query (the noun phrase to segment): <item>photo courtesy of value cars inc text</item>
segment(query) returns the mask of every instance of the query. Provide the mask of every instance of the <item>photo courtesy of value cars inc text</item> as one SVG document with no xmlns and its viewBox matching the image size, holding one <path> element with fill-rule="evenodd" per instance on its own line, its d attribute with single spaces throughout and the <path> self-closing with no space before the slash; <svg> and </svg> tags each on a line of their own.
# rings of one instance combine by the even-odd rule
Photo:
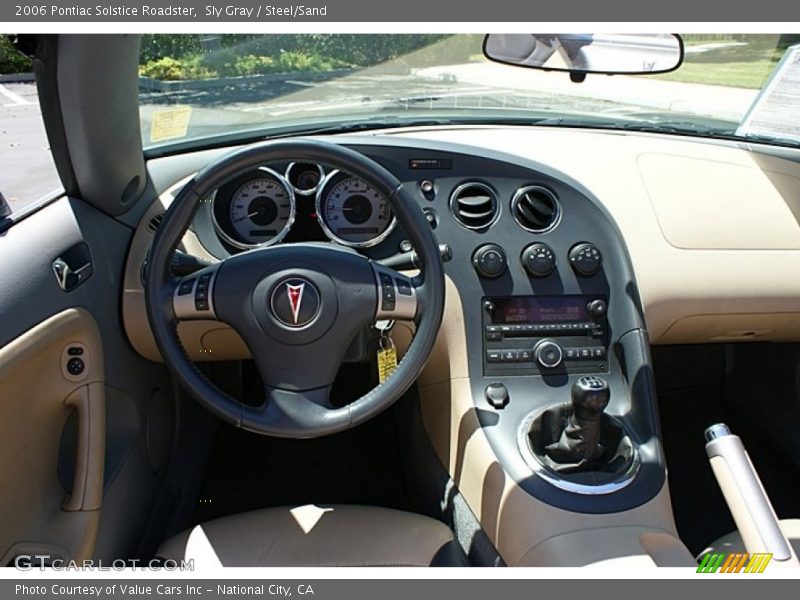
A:
<svg viewBox="0 0 800 600">
<path fill-rule="evenodd" d="M 18 597 L 40 597 L 49 595 L 56 597 L 104 598 L 109 597 L 132 598 L 136 600 L 155 597 L 175 598 L 180 597 L 200 597 L 204 595 L 235 596 L 251 596 L 281 599 L 297 597 L 312 598 L 316 596 L 313 585 L 309 583 L 280 584 L 270 583 L 247 584 L 217 583 L 212 585 L 207 582 L 201 584 L 174 582 L 151 584 L 129 583 L 112 583 L 83 584 L 59 583 L 35 584 L 14 584 L 14 594 Z"/>
</svg>

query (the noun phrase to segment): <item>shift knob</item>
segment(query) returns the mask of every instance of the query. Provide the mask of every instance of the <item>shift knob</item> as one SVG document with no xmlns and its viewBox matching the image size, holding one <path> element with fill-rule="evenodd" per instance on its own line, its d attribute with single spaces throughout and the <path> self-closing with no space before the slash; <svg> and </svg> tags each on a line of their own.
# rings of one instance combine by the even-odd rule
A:
<svg viewBox="0 0 800 600">
<path fill-rule="evenodd" d="M 602 413 L 608 404 L 610 399 L 610 391 L 607 383 L 603 378 L 595 376 L 583 376 L 573 386 L 571 392 L 571 399 L 575 417 L 581 421 L 595 421 Z"/>
</svg>

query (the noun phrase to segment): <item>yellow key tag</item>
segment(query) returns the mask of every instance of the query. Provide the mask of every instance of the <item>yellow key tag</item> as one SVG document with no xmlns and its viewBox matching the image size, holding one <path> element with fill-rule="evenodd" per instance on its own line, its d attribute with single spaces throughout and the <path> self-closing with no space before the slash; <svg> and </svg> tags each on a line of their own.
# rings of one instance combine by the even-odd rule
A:
<svg viewBox="0 0 800 600">
<path fill-rule="evenodd" d="M 381 337 L 381 346 L 377 353 L 378 371 L 380 384 L 384 383 L 397 368 L 397 353 L 393 341 L 387 337 Z M 386 345 L 383 341 L 386 340 Z"/>
</svg>

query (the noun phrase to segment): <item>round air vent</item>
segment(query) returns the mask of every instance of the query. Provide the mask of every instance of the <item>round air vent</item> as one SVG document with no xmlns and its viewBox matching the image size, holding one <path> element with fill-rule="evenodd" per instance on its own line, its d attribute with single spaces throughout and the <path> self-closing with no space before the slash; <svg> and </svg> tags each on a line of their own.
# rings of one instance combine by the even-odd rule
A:
<svg viewBox="0 0 800 600">
<path fill-rule="evenodd" d="M 530 232 L 541 233 L 550 230 L 556 226 L 560 217 L 560 210 L 558 201 L 554 193 L 548 189 L 540 186 L 526 186 L 518 190 L 513 197 L 511 205 L 512 212 L 519 225 Z"/>
<path fill-rule="evenodd" d="M 458 186 L 451 195 L 450 205 L 454 216 L 459 223 L 468 229 L 485 229 L 492 225 L 499 215 L 499 206 L 495 192 L 487 185 L 475 181 Z"/>
</svg>

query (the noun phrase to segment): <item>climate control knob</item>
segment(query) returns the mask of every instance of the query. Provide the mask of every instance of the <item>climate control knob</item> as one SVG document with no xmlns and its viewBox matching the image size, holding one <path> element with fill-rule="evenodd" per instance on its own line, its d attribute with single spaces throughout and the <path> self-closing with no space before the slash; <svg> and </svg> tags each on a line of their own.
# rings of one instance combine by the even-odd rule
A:
<svg viewBox="0 0 800 600">
<path fill-rule="evenodd" d="M 477 248 L 473 254 L 472 261 L 474 268 L 481 277 L 490 279 L 499 277 L 506 271 L 507 265 L 507 259 L 505 253 L 501 247 L 495 244 L 486 244 Z"/>
<path fill-rule="evenodd" d="M 545 277 L 551 274 L 555 268 L 556 264 L 555 252 L 546 244 L 538 242 L 530 245 L 525 248 L 521 256 L 522 263 L 526 271 L 533 277 Z"/>
<path fill-rule="evenodd" d="M 602 255 L 595 245 L 587 242 L 583 242 L 577 244 L 570 249 L 568 256 L 569 262 L 574 271 L 581 276 L 590 276 L 594 275 L 599 271 L 602 264 Z"/>
<path fill-rule="evenodd" d="M 551 369 L 558 367 L 563 361 L 563 352 L 561 347 L 553 340 L 545 339 L 540 341 L 534 346 L 533 353 L 535 359 L 542 368 Z"/>
</svg>

